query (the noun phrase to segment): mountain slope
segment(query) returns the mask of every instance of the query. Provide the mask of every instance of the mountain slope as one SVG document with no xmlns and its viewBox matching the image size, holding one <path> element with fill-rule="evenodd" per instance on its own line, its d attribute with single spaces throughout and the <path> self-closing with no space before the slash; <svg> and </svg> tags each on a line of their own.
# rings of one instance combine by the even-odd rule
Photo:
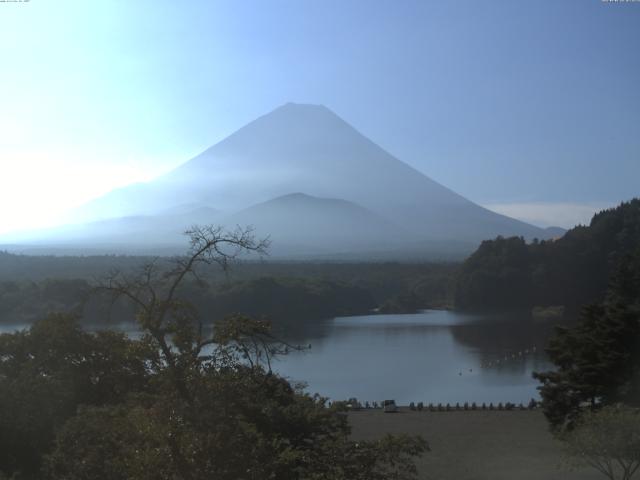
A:
<svg viewBox="0 0 640 480">
<path fill-rule="evenodd" d="M 404 258 L 428 251 L 432 254 L 448 252 L 469 253 L 479 241 L 499 235 L 549 238 L 553 233 L 490 211 L 462 197 L 389 154 L 325 107 L 290 103 L 262 116 L 186 163 L 153 181 L 121 188 L 87 204 L 75 212 L 76 225 L 37 234 L 40 243 L 69 241 L 91 245 L 112 243 L 156 246 L 183 242 L 177 233 L 192 223 L 206 223 L 251 224 L 274 239 L 280 253 L 285 251 L 327 254 L 372 251 L 401 252 Z M 213 206 L 220 215 L 210 215 L 209 206 Z M 204 216 L 196 213 L 205 207 Z"/>
<path fill-rule="evenodd" d="M 109 246 L 118 246 L 118 251 L 127 251 L 127 246 L 135 246 L 137 251 L 144 246 L 170 246 L 185 245 L 184 231 L 195 224 L 209 224 L 218 222 L 221 214 L 216 210 L 208 207 L 197 205 L 183 205 L 167 210 L 156 215 L 134 215 L 112 218 L 90 222 L 66 225 L 44 230 L 19 232 L 2 236 L 2 243 L 41 245 L 52 247 L 76 248 L 83 246 L 93 247 L 100 246 L 99 252 L 109 252 Z"/>
<path fill-rule="evenodd" d="M 175 203 L 203 202 L 229 213 L 295 191 L 322 198 L 339 198 L 356 203 L 381 215 L 422 238 L 442 240 L 452 239 L 477 241 L 499 235 L 522 235 L 526 237 L 546 237 L 544 230 L 484 209 L 441 185 L 389 154 L 323 106 L 287 104 L 257 119 L 188 162 L 154 181 L 117 190 L 91 203 L 85 210 L 104 217 L 148 213 L 171 207 Z"/>
<path fill-rule="evenodd" d="M 388 250 L 395 248 L 402 243 L 396 239 L 402 237 L 400 228 L 378 215 L 354 203 L 338 199 L 319 198 L 300 193 L 295 193 L 276 198 L 250 207 L 221 220 L 223 224 L 232 229 L 236 225 L 253 225 L 257 237 L 269 236 L 271 240 L 271 250 L 272 255 L 297 254 L 309 254 Z"/>
</svg>

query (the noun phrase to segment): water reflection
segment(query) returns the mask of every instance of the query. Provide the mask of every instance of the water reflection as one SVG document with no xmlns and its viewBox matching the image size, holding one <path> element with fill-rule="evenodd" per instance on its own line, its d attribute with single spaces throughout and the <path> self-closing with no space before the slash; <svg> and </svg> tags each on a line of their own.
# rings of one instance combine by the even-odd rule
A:
<svg viewBox="0 0 640 480">
<path fill-rule="evenodd" d="M 530 377 L 533 371 L 551 368 L 542 350 L 550 331 L 550 327 L 536 324 L 527 319 L 510 316 L 491 316 L 469 315 L 446 311 L 429 311 L 412 315 L 376 315 L 338 318 L 313 325 L 306 333 L 292 332 L 295 337 L 305 337 L 303 343 L 312 343 L 311 351 L 290 354 L 275 365 L 278 371 L 293 380 L 305 380 L 308 384 L 308 390 L 336 399 L 342 399 L 354 396 L 363 400 L 380 400 L 384 398 L 394 398 L 401 403 L 422 401 L 427 403 L 486 402 L 527 402 L 532 398 L 537 398 L 537 383 Z"/>
<path fill-rule="evenodd" d="M 341 317 L 325 321 L 299 322 L 279 329 L 279 335 L 292 343 L 304 345 L 311 344 L 311 349 L 301 352 L 293 352 L 277 361 L 274 366 L 278 372 L 297 382 L 302 381 L 308 384 L 308 391 L 335 399 L 344 399 L 354 396 L 363 401 L 378 401 L 390 397 L 402 404 L 421 401 L 426 403 L 503 402 L 526 403 L 532 398 L 538 398 L 537 382 L 532 379 L 531 372 L 551 369 L 543 350 L 551 331 L 551 327 L 514 314 L 504 315 L 473 315 L 447 311 L 428 311 L 410 315 L 376 315 Z M 111 328 L 123 331 L 134 338 L 141 334 L 135 324 L 108 324 L 89 329 Z M 0 332 L 28 328 L 28 325 L 2 325 Z"/>
</svg>

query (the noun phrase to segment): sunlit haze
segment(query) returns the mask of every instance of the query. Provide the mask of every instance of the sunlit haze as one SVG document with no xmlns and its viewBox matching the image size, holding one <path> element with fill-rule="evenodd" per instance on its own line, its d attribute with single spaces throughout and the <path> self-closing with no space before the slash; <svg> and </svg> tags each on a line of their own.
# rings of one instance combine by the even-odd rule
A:
<svg viewBox="0 0 640 480">
<path fill-rule="evenodd" d="M 2 168 L 0 195 L 0 232 L 49 225 L 65 220 L 65 212 L 118 186 L 148 180 L 190 159 L 252 120 L 289 101 L 324 104 L 393 155 L 474 202 L 535 224 L 570 226 L 585 221 L 597 208 L 613 205 L 637 195 L 640 175 L 640 56 L 637 49 L 621 47 L 640 44 L 640 8 L 630 4 L 597 1 L 483 2 L 254 1 L 250 2 L 103 2 L 34 0 L 26 3 L 0 3 L 0 164 Z"/>
<path fill-rule="evenodd" d="M 136 182 L 149 180 L 161 172 L 163 168 L 139 161 L 115 162 L 107 160 L 93 160 L 73 158 L 66 154 L 56 154 L 52 152 L 3 152 L 2 157 L 3 173 L 2 187 L 0 194 L 2 224 L 0 226 L 0 234 L 18 229 L 29 229 L 52 226 L 68 221 L 68 211 L 115 188 Z"/>
</svg>

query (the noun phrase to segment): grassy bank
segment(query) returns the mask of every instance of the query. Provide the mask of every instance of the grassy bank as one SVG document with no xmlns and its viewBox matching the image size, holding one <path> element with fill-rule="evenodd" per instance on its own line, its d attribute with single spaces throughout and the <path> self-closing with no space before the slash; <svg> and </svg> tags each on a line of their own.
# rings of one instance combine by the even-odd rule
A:
<svg viewBox="0 0 640 480">
<path fill-rule="evenodd" d="M 431 451 L 418 460 L 420 479 L 437 480 L 597 480 L 603 477 L 598 473 L 587 468 L 571 471 L 563 464 L 561 445 L 548 432 L 546 421 L 540 411 L 476 411 L 444 412 L 416 412 L 401 407 L 399 414 L 385 413 L 379 410 L 366 410 L 351 412 L 349 416 L 353 429 L 353 438 L 366 440 L 375 439 L 386 433 L 420 434 L 430 443 Z"/>
</svg>

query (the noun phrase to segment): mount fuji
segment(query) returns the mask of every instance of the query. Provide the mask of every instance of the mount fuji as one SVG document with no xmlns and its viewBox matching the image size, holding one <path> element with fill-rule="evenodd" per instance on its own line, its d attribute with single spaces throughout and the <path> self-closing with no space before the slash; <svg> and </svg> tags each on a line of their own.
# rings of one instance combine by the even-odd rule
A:
<svg viewBox="0 0 640 480">
<path fill-rule="evenodd" d="M 501 235 L 548 238 L 549 231 L 487 210 L 447 188 L 387 152 L 324 106 L 288 103 L 244 126 L 228 137 L 170 172 L 147 183 L 135 184 L 115 190 L 75 210 L 76 227 L 66 227 L 38 233 L 39 244 L 52 243 L 59 245 L 107 245 L 116 237 L 123 246 L 135 231 L 135 241 L 144 240 L 151 251 L 160 237 L 164 246 L 174 241 L 177 247 L 185 244 L 178 234 L 193 223 L 215 223 L 229 226 L 254 224 L 257 236 L 271 235 L 274 250 L 279 256 L 356 255 L 375 254 L 406 257 L 421 252 L 428 255 L 454 251 L 462 255 L 471 252 L 481 240 Z"/>
</svg>

